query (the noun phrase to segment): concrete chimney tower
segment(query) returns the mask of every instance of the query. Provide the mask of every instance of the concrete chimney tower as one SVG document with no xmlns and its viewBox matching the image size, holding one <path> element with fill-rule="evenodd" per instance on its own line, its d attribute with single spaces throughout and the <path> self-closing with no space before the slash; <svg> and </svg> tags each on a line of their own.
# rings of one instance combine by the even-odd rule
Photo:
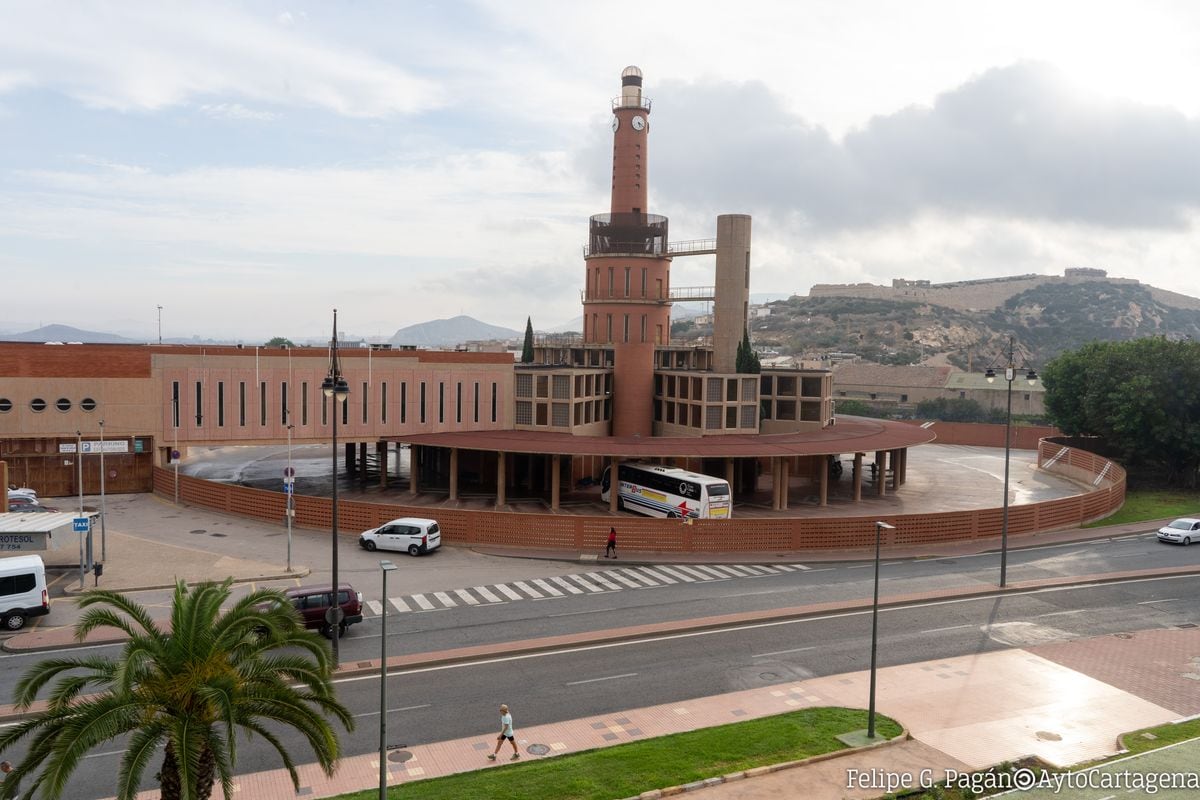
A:
<svg viewBox="0 0 1200 800">
<path fill-rule="evenodd" d="M 713 308 L 713 370 L 718 373 L 736 373 L 736 352 L 748 328 L 750 269 L 751 220 L 749 215 L 732 214 L 717 216 L 715 276 L 715 298 Z"/>
</svg>

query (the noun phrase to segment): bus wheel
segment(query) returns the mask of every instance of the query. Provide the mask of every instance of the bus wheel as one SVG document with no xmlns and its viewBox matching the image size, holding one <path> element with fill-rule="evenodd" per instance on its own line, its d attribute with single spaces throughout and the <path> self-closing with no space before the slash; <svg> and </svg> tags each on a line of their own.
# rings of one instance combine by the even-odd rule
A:
<svg viewBox="0 0 1200 800">
<path fill-rule="evenodd" d="M 672 511 L 668 513 L 667 518 L 670 519 L 675 519 L 679 518 L 679 516 L 678 512 Z"/>
</svg>

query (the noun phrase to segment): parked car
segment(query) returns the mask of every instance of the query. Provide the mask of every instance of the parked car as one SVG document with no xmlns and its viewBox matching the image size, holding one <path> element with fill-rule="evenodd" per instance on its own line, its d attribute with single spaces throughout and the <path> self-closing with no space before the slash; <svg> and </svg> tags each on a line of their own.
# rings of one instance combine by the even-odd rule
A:
<svg viewBox="0 0 1200 800">
<path fill-rule="evenodd" d="M 57 513 L 59 509 L 37 504 L 30 504 L 24 503 L 12 504 L 10 503 L 9 512 L 53 513 Z"/>
<path fill-rule="evenodd" d="M 334 629 L 326 620 L 326 613 L 331 607 L 332 585 L 307 587 L 295 587 L 286 591 L 287 597 L 302 618 L 307 629 L 319 630 L 327 638 L 333 639 Z M 344 635 L 348 626 L 363 621 L 362 606 L 362 593 L 354 590 L 351 585 L 342 583 L 338 593 L 338 599 L 344 615 L 337 632 L 339 638 Z"/>
<path fill-rule="evenodd" d="M 1158 540 L 1174 543 L 1180 543 L 1186 546 L 1195 542 L 1200 543 L 1200 519 L 1194 518 L 1181 518 L 1158 530 L 1157 536 Z"/>
<path fill-rule="evenodd" d="M 0 558 L 0 618 L 5 631 L 16 631 L 22 629 L 29 617 L 49 614 L 50 606 L 44 564 L 40 556 L 29 555 Z"/>
<path fill-rule="evenodd" d="M 360 546 L 368 551 L 383 550 L 406 551 L 413 557 L 439 548 L 441 539 L 439 525 L 435 520 L 418 518 L 400 518 L 363 532 L 359 540 Z"/>
<path fill-rule="evenodd" d="M 24 495 L 14 495 L 10 494 L 8 498 L 9 511 L 18 511 L 27 510 L 41 506 L 40 502 L 35 498 L 31 498 Z"/>
<path fill-rule="evenodd" d="M 7 492 L 10 499 L 15 496 L 21 496 L 30 498 L 34 500 L 38 500 L 37 492 L 30 488 L 23 488 L 9 487 Z"/>
</svg>

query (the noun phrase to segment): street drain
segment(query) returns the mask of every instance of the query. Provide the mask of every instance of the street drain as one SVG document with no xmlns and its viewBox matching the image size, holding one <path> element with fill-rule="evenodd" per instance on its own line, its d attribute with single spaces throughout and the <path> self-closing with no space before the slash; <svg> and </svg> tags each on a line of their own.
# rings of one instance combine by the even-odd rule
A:
<svg viewBox="0 0 1200 800">
<path fill-rule="evenodd" d="M 1194 623 L 1184 623 L 1176 626 L 1177 628 L 1182 629 L 1187 629 L 1199 627 Z"/>
<path fill-rule="evenodd" d="M 538 743 L 540 744 L 532 744 L 527 747 L 527 752 L 533 755 L 547 755 L 550 751 L 550 747 L 547 745 Z"/>
<path fill-rule="evenodd" d="M 1039 740 L 1046 741 L 1062 741 L 1062 736 L 1052 732 L 1044 731 L 1037 731 L 1036 736 Z"/>
<path fill-rule="evenodd" d="M 195 529 L 188 532 L 191 534 L 202 534 L 207 533 L 207 529 Z"/>
<path fill-rule="evenodd" d="M 395 763 L 404 763 L 413 758 L 413 754 L 409 751 L 400 749 L 396 749 L 388 753 L 388 761 Z"/>
<path fill-rule="evenodd" d="M 779 678 L 778 674 L 771 672 L 764 672 L 760 674 L 760 679 L 767 681 L 777 680 Z"/>
<path fill-rule="evenodd" d="M 217 532 L 213 532 L 209 534 L 211 537 L 224 538 L 228 535 L 226 534 Z"/>
</svg>

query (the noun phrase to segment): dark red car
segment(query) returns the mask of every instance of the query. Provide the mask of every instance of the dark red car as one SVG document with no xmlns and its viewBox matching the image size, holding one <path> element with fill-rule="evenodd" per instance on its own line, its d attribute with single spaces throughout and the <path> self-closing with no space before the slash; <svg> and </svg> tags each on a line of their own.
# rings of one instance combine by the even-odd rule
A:
<svg viewBox="0 0 1200 800">
<path fill-rule="evenodd" d="M 318 630 L 328 638 L 333 638 L 333 627 L 328 623 L 326 614 L 331 607 L 332 585 L 299 587 L 286 590 L 286 595 L 303 619 L 306 628 Z M 345 634 L 347 627 L 363 621 L 362 606 L 362 593 L 354 590 L 350 584 L 340 584 L 339 602 L 344 616 L 336 632 L 339 638 Z"/>
</svg>

